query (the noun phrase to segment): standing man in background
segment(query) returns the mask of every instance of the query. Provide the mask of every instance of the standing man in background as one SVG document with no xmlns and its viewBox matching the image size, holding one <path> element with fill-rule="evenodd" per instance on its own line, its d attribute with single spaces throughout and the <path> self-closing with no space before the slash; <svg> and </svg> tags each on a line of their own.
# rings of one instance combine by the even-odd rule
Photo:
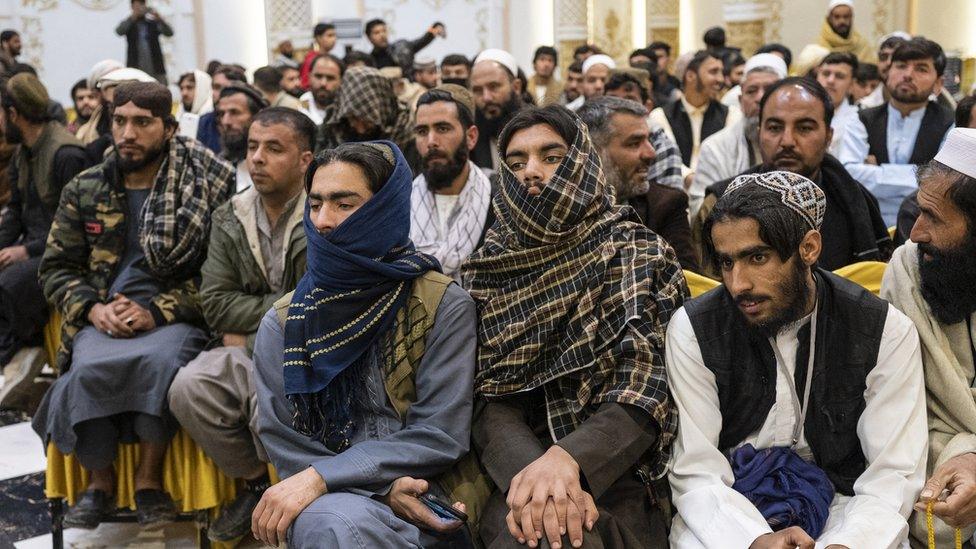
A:
<svg viewBox="0 0 976 549">
<path fill-rule="evenodd" d="M 159 39 L 160 34 L 169 37 L 173 37 L 173 29 L 159 14 L 154 8 L 148 8 L 145 0 L 131 0 L 131 14 L 116 27 L 116 33 L 120 36 L 125 36 L 127 41 L 127 49 L 126 66 L 137 68 L 151 75 L 162 84 L 167 85 L 165 65 Z"/>
</svg>

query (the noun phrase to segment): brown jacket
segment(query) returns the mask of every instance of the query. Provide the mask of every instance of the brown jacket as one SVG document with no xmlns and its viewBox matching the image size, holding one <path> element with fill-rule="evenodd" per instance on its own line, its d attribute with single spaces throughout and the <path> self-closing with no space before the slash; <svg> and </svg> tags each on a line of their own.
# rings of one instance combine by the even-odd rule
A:
<svg viewBox="0 0 976 549">
<path fill-rule="evenodd" d="M 675 251 L 683 269 L 699 272 L 699 254 L 696 247 L 692 244 L 691 231 L 688 218 L 688 196 L 682 190 L 651 182 L 649 191 L 644 195 L 631 198 L 628 202 L 636 211 L 641 220 L 647 227 L 666 240 Z"/>
<path fill-rule="evenodd" d="M 550 78 L 548 84 L 544 84 L 538 75 L 533 75 L 528 81 L 528 91 L 534 99 L 537 98 L 536 89 L 538 85 L 546 85 L 546 91 L 544 96 L 541 101 L 537 101 L 539 106 L 546 106 L 552 104 L 558 104 L 564 86 L 562 81 L 558 79 L 554 76 Z"/>
</svg>

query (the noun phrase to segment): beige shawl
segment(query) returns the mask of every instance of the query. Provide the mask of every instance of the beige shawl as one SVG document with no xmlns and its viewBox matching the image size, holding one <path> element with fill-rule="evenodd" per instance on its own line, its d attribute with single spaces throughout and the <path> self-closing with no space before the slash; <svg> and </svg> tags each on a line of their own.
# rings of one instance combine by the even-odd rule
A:
<svg viewBox="0 0 976 549">
<path fill-rule="evenodd" d="M 930 314 L 929 307 L 921 295 L 916 243 L 909 242 L 894 253 L 883 278 L 881 296 L 907 315 L 916 325 L 921 342 L 928 413 L 929 434 L 928 475 L 949 459 L 964 453 L 976 452 L 976 392 L 973 388 L 975 373 L 971 344 L 972 339 L 965 322 L 948 325 L 941 324 Z M 912 547 L 925 547 L 927 536 L 925 513 L 914 513 L 910 520 Z M 954 531 L 936 518 L 935 523 L 938 547 L 952 547 Z M 963 529 L 963 540 L 971 538 L 976 527 Z"/>
</svg>

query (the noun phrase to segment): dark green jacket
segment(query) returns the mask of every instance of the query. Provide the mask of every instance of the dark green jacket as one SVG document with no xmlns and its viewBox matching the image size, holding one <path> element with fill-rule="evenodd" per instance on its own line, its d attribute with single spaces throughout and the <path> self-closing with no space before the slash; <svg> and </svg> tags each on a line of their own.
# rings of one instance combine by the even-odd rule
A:
<svg viewBox="0 0 976 549">
<path fill-rule="evenodd" d="M 61 338 L 56 367 L 64 373 L 70 364 L 73 337 L 89 323 L 87 316 L 92 305 L 109 301 L 108 292 L 124 252 L 126 241 L 127 205 L 124 185 L 113 156 L 102 163 L 82 172 L 64 187 L 39 268 L 40 279 L 47 301 L 63 315 Z M 152 300 L 149 308 L 158 326 L 181 322 L 202 326 L 203 322 L 196 282 L 191 278 L 180 280 L 156 280 L 161 290 Z"/>
<path fill-rule="evenodd" d="M 234 197 L 214 211 L 207 258 L 202 267 L 201 297 L 204 316 L 209 326 L 214 332 L 248 334 L 248 352 L 253 349 L 254 336 L 264 315 L 280 297 L 294 289 L 306 270 L 306 240 L 302 223 L 305 198 L 303 191 L 288 221 L 283 258 L 275 258 L 285 262 L 282 289 L 274 293 L 268 283 L 258 236 L 256 212 L 259 207 L 257 191 L 252 186 Z"/>
</svg>

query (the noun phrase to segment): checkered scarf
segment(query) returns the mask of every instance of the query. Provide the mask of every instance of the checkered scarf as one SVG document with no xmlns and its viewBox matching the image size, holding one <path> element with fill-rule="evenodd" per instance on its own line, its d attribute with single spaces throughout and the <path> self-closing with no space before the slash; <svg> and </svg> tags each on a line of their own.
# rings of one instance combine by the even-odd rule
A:
<svg viewBox="0 0 976 549">
<path fill-rule="evenodd" d="M 216 208 L 229 199 L 235 189 L 235 168 L 194 139 L 176 135 L 170 142 L 168 154 L 162 164 L 142 211 L 142 231 L 140 239 L 148 266 L 159 277 L 183 279 L 194 276 L 206 257 L 211 215 Z"/>
<path fill-rule="evenodd" d="M 355 117 L 369 122 L 381 128 L 383 138 L 392 141 L 402 148 L 413 141 L 412 117 L 409 109 L 398 101 L 394 91 L 392 81 L 381 74 L 377 69 L 370 67 L 354 67 L 345 72 L 335 102 L 336 107 L 330 117 L 323 122 L 326 130 L 333 135 L 338 135 L 338 124 L 349 117 Z"/>
<path fill-rule="evenodd" d="M 414 180 L 411 197 L 411 222 L 410 237 L 419 251 L 431 254 L 441 262 L 443 274 L 456 277 L 463 261 L 474 251 L 482 235 L 491 203 L 491 183 L 482 170 L 469 161 L 469 175 L 455 206 L 445 223 L 446 232 L 442 230 L 442 224 L 435 201 L 434 193 L 428 189 L 425 177 L 421 175 Z"/>
<path fill-rule="evenodd" d="M 676 415 L 669 398 L 664 359 L 665 329 L 670 318 L 688 292 L 673 249 L 640 223 L 629 206 L 615 206 L 611 187 L 607 184 L 585 126 L 578 121 L 578 132 L 568 154 L 538 197 L 532 197 L 506 165 L 501 168 L 502 186 L 494 201 L 497 218 L 483 245 L 462 268 L 463 282 L 479 305 L 479 349 L 476 391 L 487 398 L 543 388 L 552 438 L 557 441 L 571 433 L 604 402 L 626 403 L 643 409 L 658 423 L 660 436 L 649 455 L 655 457 L 655 474 L 663 474 L 676 426 Z"/>
<path fill-rule="evenodd" d="M 648 181 L 666 186 L 684 190 L 683 179 L 681 172 L 682 162 L 680 151 L 675 143 L 662 128 L 655 128 L 650 133 L 650 140 L 656 155 L 656 159 L 648 169 L 647 176 Z"/>
</svg>

